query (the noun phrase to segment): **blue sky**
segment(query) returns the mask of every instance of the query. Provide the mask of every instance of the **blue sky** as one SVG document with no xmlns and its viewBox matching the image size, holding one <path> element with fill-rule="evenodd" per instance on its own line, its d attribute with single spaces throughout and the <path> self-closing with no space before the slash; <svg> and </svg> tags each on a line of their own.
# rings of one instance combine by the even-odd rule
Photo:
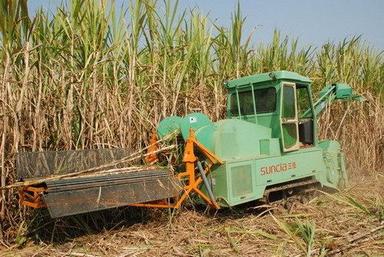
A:
<svg viewBox="0 0 384 257">
<path fill-rule="evenodd" d="M 255 28 L 254 40 L 255 44 L 262 42 L 266 43 L 271 41 L 274 29 L 278 29 L 285 35 L 298 38 L 301 46 L 313 45 L 318 46 L 328 41 L 337 42 L 353 36 L 361 35 L 363 40 L 369 45 L 374 47 L 380 50 L 384 50 L 384 0 L 267 0 L 240 0 L 243 15 L 246 16 L 246 35 Z M 209 14 L 210 18 L 225 26 L 230 24 L 231 14 L 238 2 L 234 0 L 179 0 L 180 9 L 198 8 L 203 14 Z M 53 11 L 57 5 L 58 7 L 63 0 L 29 0 L 29 5 L 32 15 L 37 8 L 43 7 L 45 9 Z M 124 0 L 116 0 L 117 6 L 121 3 L 129 2 Z"/>
</svg>

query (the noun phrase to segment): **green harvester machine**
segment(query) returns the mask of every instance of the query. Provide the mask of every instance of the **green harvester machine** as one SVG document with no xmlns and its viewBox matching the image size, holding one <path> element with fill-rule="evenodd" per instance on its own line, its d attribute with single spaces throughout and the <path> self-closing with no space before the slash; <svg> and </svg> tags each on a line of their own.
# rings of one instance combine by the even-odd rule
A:
<svg viewBox="0 0 384 257">
<path fill-rule="evenodd" d="M 349 85 L 339 83 L 328 85 L 321 91 L 318 100 L 313 102 L 310 79 L 293 72 L 285 71 L 277 71 L 243 77 L 226 82 L 224 86 L 228 89 L 226 119 L 213 122 L 203 113 L 192 113 L 182 117 L 174 116 L 168 117 L 160 122 L 145 155 L 149 168 L 138 171 L 129 170 L 112 173 L 100 172 L 88 174 L 84 177 L 73 177 L 70 173 L 57 179 L 57 164 L 49 168 L 50 175 L 38 179 L 25 177 L 20 190 L 21 203 L 35 208 L 48 207 L 52 217 L 57 217 L 128 205 L 158 208 L 179 208 L 186 199 L 198 199 L 216 209 L 234 206 L 262 199 L 268 199 L 272 193 L 290 192 L 298 189 L 315 187 L 337 189 L 346 185 L 347 177 L 343 153 L 338 142 L 333 140 L 318 140 L 317 135 L 317 117 L 334 100 L 362 100 L 362 97 L 355 95 Z M 161 152 L 158 142 L 171 137 L 182 143 L 178 148 L 182 154 L 182 160 L 169 163 L 172 158 L 168 158 L 167 166 L 172 168 L 153 167 L 168 152 Z M 24 153 L 19 157 L 18 164 L 19 176 L 40 168 L 36 166 L 36 153 Z M 127 155 L 123 155 L 118 158 L 109 158 L 108 162 L 123 160 Z M 55 163 L 61 158 L 56 152 Z M 103 161 L 102 168 L 106 165 Z"/>
</svg>

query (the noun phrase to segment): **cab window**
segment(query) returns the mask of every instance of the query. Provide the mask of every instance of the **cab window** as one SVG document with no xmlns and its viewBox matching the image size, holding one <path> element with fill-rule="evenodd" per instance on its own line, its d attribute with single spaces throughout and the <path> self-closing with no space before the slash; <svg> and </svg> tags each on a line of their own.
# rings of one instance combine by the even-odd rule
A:
<svg viewBox="0 0 384 257">
<path fill-rule="evenodd" d="M 312 118 L 313 116 L 312 110 L 311 109 L 310 94 L 307 86 L 305 85 L 296 84 L 297 98 L 298 112 L 299 118 Z"/>
<path fill-rule="evenodd" d="M 256 114 L 269 113 L 276 111 L 276 90 L 273 86 L 268 88 L 256 89 L 255 88 L 254 93 L 256 108 Z M 251 89 L 247 91 L 238 92 L 240 104 L 240 109 L 241 115 L 253 115 L 254 111 L 252 93 Z M 230 101 L 231 105 L 230 106 L 230 111 L 233 116 L 239 116 L 237 100 L 237 96 L 236 93 L 232 93 Z"/>
</svg>

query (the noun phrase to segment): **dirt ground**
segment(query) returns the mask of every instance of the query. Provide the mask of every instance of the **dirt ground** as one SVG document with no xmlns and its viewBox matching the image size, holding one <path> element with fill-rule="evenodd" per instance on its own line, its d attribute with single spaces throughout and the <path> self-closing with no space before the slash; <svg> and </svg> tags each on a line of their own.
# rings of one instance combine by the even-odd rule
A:
<svg viewBox="0 0 384 257">
<path fill-rule="evenodd" d="M 32 233 L 27 240 L 11 246 L 3 246 L 0 256 L 82 256 L 86 257 L 101 256 L 258 256 L 384 256 L 384 175 L 376 175 L 356 180 L 343 192 L 330 194 L 319 192 L 309 198 L 305 197 L 295 197 L 287 201 L 279 201 L 269 206 L 243 207 L 216 213 L 208 213 L 201 209 L 188 208 L 173 214 L 166 210 L 147 210 L 145 216 L 127 224 L 124 220 L 110 228 L 75 236 L 68 236 L 62 241 L 55 239 L 55 233 L 42 230 L 44 234 Z M 78 226 L 87 226 L 79 223 Z"/>
</svg>

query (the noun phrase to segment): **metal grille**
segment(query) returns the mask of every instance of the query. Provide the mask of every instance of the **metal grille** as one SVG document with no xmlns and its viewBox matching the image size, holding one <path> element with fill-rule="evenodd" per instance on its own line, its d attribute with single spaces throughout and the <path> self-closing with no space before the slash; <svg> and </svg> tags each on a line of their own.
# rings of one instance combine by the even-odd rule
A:
<svg viewBox="0 0 384 257">
<path fill-rule="evenodd" d="M 232 191 L 232 196 L 235 197 L 240 197 L 252 193 L 252 178 L 251 165 L 241 165 L 243 166 L 232 167 L 231 169 Z"/>
<path fill-rule="evenodd" d="M 117 161 L 129 156 L 130 152 L 128 149 L 123 149 L 120 148 L 116 149 L 101 149 L 79 150 L 55 151 L 33 152 L 21 152 L 16 157 L 16 170 L 18 178 L 32 178 L 71 173 L 88 169 L 94 168 Z M 107 168 L 124 168 L 129 166 L 131 164 L 122 163 L 115 165 Z"/>
</svg>

